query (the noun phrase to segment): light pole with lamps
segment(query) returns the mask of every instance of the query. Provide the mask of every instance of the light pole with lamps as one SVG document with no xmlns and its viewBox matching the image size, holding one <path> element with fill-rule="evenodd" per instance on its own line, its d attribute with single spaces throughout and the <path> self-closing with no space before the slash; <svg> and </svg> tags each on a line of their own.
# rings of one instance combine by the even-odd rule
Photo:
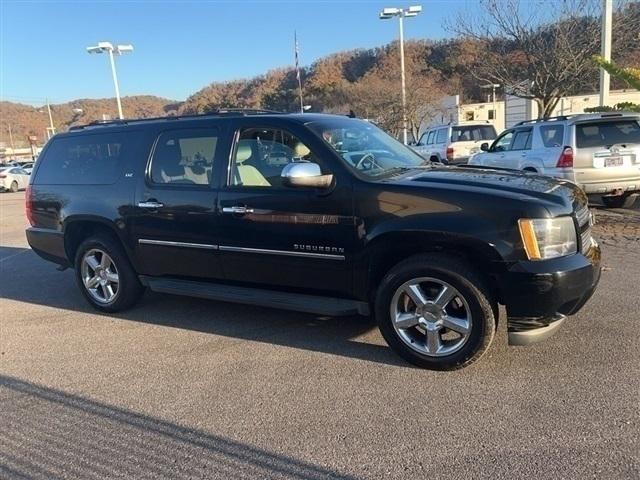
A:
<svg viewBox="0 0 640 480">
<path fill-rule="evenodd" d="M 385 8 L 379 13 L 379 18 L 383 20 L 390 19 L 397 16 L 399 20 L 399 34 L 400 56 L 401 79 L 402 97 L 403 137 L 403 143 L 407 145 L 407 126 L 406 103 L 406 86 L 405 77 L 404 54 L 404 43 L 403 20 L 406 17 L 416 17 L 422 10 L 422 6 L 418 5 L 405 8 Z"/>
<path fill-rule="evenodd" d="M 500 88 L 502 86 L 499 84 L 491 83 L 493 84 L 489 84 L 483 85 L 479 88 L 487 89 L 491 89 L 492 91 L 493 114 L 493 120 L 495 121 L 497 117 L 496 104 L 496 88 Z"/>
<path fill-rule="evenodd" d="M 110 42 L 99 42 L 97 46 L 87 47 L 87 52 L 91 54 L 96 53 L 108 53 L 109 57 L 115 89 L 119 118 L 124 119 L 123 115 L 118 82 L 115 65 L 114 54 L 121 55 L 125 53 L 133 51 L 133 46 L 129 44 L 113 46 Z"/>
</svg>

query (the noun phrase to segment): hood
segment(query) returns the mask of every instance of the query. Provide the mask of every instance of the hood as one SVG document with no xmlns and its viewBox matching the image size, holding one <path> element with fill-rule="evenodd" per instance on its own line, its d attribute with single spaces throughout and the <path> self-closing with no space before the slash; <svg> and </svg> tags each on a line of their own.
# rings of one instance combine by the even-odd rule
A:
<svg viewBox="0 0 640 480">
<path fill-rule="evenodd" d="M 438 167 L 430 169 L 416 169 L 395 180 L 400 183 L 418 186 L 442 187 L 450 190 L 471 188 L 485 190 L 487 194 L 496 194 L 505 196 L 536 199 L 562 206 L 566 205 L 572 209 L 576 209 L 587 205 L 587 198 L 583 191 L 574 183 L 567 181 L 525 172 L 485 168 L 463 167 Z"/>
</svg>

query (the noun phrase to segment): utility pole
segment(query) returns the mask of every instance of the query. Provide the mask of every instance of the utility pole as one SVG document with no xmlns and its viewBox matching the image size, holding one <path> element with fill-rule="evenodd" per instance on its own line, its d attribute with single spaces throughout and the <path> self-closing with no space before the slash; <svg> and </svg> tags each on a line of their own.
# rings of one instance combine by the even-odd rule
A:
<svg viewBox="0 0 640 480">
<path fill-rule="evenodd" d="M 10 157 L 9 160 L 11 160 L 15 158 L 15 149 L 13 141 L 12 133 L 11 124 L 7 123 L 7 127 L 9 135 L 10 144 L 11 148 L 11 152 L 12 152 Z"/>
<path fill-rule="evenodd" d="M 605 61 L 611 61 L 611 55 L 612 21 L 612 0 L 602 0 L 603 7 L 602 18 L 601 47 L 601 55 Z M 599 102 L 600 106 L 606 106 L 609 102 L 610 80 L 610 75 L 606 70 L 601 67 L 600 70 L 600 91 Z"/>
<path fill-rule="evenodd" d="M 49 126 L 47 129 L 47 139 L 50 139 L 54 134 L 55 136 L 55 128 L 53 123 L 51 110 L 50 105 L 48 99 L 46 99 L 46 102 L 49 120 Z"/>
</svg>

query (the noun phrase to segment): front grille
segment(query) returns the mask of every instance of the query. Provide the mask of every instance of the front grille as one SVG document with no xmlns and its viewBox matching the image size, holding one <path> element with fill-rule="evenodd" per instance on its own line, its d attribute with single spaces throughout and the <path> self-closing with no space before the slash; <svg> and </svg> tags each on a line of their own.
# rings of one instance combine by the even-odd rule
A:
<svg viewBox="0 0 640 480">
<path fill-rule="evenodd" d="M 578 225 L 578 230 L 580 237 L 580 251 L 584 253 L 588 251 L 592 244 L 591 219 L 591 213 L 586 205 L 575 212 L 576 218 Z"/>
</svg>

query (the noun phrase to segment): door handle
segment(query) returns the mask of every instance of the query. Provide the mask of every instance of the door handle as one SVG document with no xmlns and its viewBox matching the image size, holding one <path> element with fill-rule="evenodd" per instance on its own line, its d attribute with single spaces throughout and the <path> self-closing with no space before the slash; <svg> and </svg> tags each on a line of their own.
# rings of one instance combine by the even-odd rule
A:
<svg viewBox="0 0 640 480">
<path fill-rule="evenodd" d="M 155 209 L 160 208 L 164 206 L 162 203 L 156 201 L 150 200 L 148 201 L 143 201 L 138 203 L 137 206 L 141 208 L 151 209 Z"/>
<path fill-rule="evenodd" d="M 222 213 L 228 213 L 240 215 L 243 215 L 247 213 L 253 213 L 255 209 L 242 206 L 234 206 L 230 207 L 223 207 L 222 211 L 224 212 Z"/>
</svg>

